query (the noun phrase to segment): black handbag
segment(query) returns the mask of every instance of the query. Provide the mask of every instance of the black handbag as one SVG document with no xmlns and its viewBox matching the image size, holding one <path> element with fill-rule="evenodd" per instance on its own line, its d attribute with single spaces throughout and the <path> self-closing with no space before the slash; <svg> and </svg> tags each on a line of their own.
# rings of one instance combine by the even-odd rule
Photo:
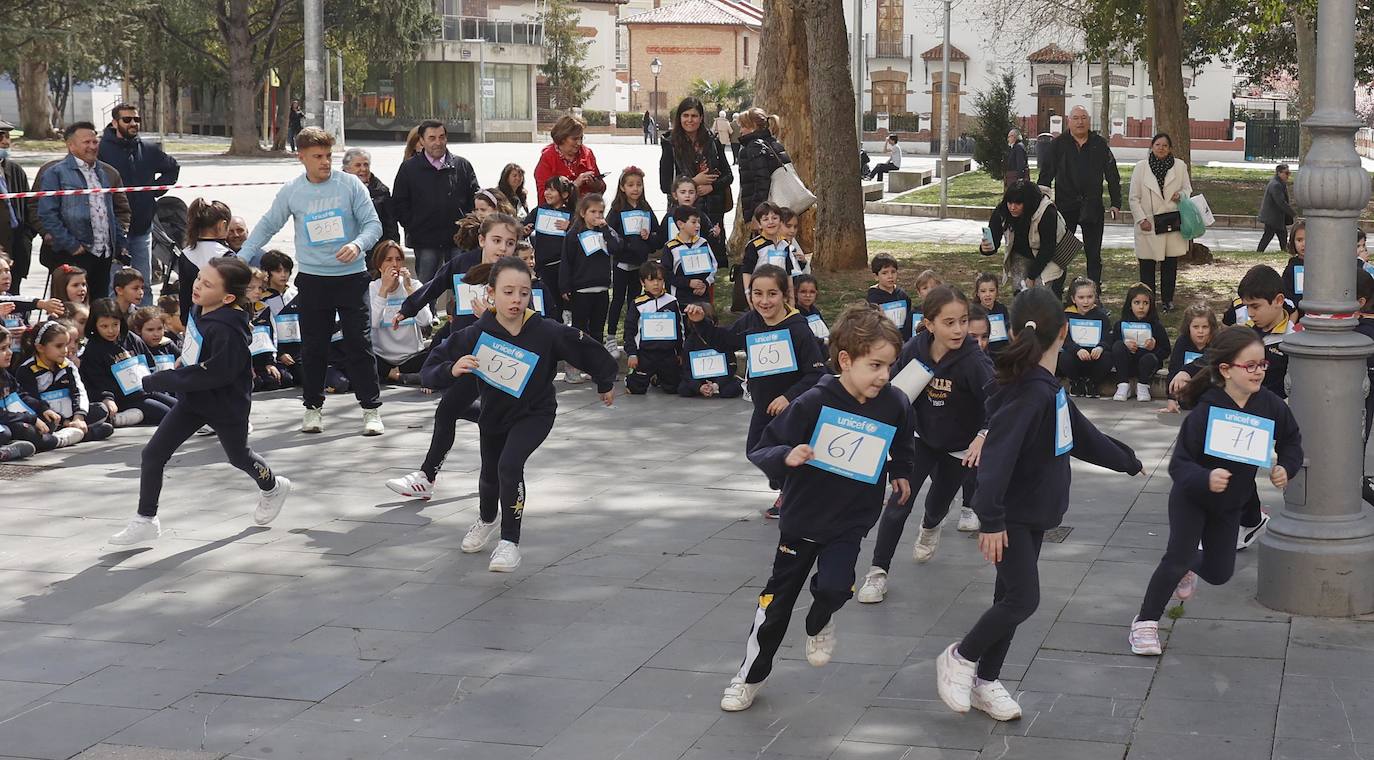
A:
<svg viewBox="0 0 1374 760">
<path fill-rule="evenodd" d="M 1181 231 L 1181 216 L 1179 211 L 1173 211 L 1154 215 L 1153 220 L 1153 231 L 1157 235 Z"/>
</svg>

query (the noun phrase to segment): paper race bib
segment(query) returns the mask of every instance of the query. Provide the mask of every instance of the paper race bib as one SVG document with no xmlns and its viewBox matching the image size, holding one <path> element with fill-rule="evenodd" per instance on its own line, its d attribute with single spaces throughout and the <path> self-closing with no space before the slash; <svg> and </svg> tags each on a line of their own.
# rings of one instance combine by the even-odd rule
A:
<svg viewBox="0 0 1374 760">
<path fill-rule="evenodd" d="M 904 328 L 906 324 L 908 312 L 906 301 L 895 301 L 881 304 L 881 308 L 885 316 L 899 328 Z"/>
<path fill-rule="evenodd" d="M 151 373 L 148 367 L 145 363 L 142 354 L 126 358 L 113 364 L 111 370 L 113 375 L 122 394 L 128 396 L 142 392 L 143 379 Z"/>
<path fill-rule="evenodd" d="M 864 483 L 876 484 L 881 477 L 890 447 L 896 432 L 896 427 L 853 413 L 843 412 L 827 406 L 823 406 L 810 442 L 816 456 L 806 464 Z"/>
<path fill-rule="evenodd" d="M 642 340 L 651 341 L 675 341 L 678 337 L 678 324 L 677 315 L 672 312 L 648 312 L 640 314 L 640 336 Z"/>
<path fill-rule="evenodd" d="M 1073 436 L 1068 398 L 1066 392 L 1061 388 L 1058 392 L 1056 398 L 1056 420 L 1055 455 L 1060 456 L 1070 452 L 1073 447 Z"/>
<path fill-rule="evenodd" d="M 1305 275 L 1305 265 L 1299 264 L 1293 267 L 1294 290 L 1296 295 L 1300 296 L 1304 294 Z"/>
<path fill-rule="evenodd" d="M 719 351 L 711 350 L 701 350 L 689 352 L 690 371 L 693 379 L 700 381 L 728 375 L 728 367 L 725 355 Z"/>
<path fill-rule="evenodd" d="M 36 416 L 36 412 L 24 402 L 17 392 L 12 392 L 3 398 L 4 409 L 9 412 L 15 414 L 28 414 Z"/>
<path fill-rule="evenodd" d="M 1241 305 L 1234 307 L 1235 321 L 1235 325 L 1245 325 L 1249 320 L 1248 307 L 1244 305 Z"/>
<path fill-rule="evenodd" d="M 470 315 L 474 314 L 471 303 L 474 299 L 486 299 L 486 286 L 481 284 L 469 284 L 462 281 L 462 275 L 454 274 L 453 279 L 453 288 L 455 296 L 454 315 Z"/>
<path fill-rule="evenodd" d="M 345 240 L 344 219 L 343 209 L 334 208 L 305 215 L 303 219 L 303 224 L 308 242 L 314 245 L 334 243 L 341 243 Z"/>
<path fill-rule="evenodd" d="M 24 327 L 23 320 L 19 317 L 12 314 L 3 318 L 3 326 L 8 330 L 18 330 Z M 11 333 L 9 340 L 12 352 L 19 353 L 22 347 L 22 333 Z"/>
<path fill-rule="evenodd" d="M 989 343 L 1009 341 L 1009 336 L 1006 321 L 1006 316 L 1002 314 L 988 314 L 989 330 Z"/>
<path fill-rule="evenodd" d="M 1070 318 L 1069 323 L 1070 337 L 1078 347 L 1090 349 L 1096 347 L 1101 343 L 1102 333 L 1102 325 L 1098 320 Z"/>
<path fill-rule="evenodd" d="M 74 403 L 69 389 L 58 389 L 41 393 L 40 397 L 45 404 L 65 420 L 74 416 Z"/>
<path fill-rule="evenodd" d="M 912 359 L 890 382 L 893 386 L 903 391 L 907 396 L 908 400 L 914 402 L 933 377 L 933 370 L 918 359 Z"/>
<path fill-rule="evenodd" d="M 1199 359 L 1204 355 L 1199 352 L 1185 351 L 1184 356 L 1184 364 L 1190 364 Z"/>
<path fill-rule="evenodd" d="M 745 337 L 748 360 L 748 378 L 763 377 L 791 372 L 798 369 L 790 331 L 784 329 L 761 333 L 751 334 Z"/>
<path fill-rule="evenodd" d="M 193 318 L 186 323 L 186 331 L 183 341 L 183 346 L 181 356 L 182 367 L 198 364 L 201 351 L 202 337 Z"/>
<path fill-rule="evenodd" d="M 478 359 L 479 365 L 475 372 L 482 379 L 489 384 L 517 398 L 521 396 L 540 357 L 534 353 L 483 332 L 474 349 L 474 356 Z"/>
<path fill-rule="evenodd" d="M 813 334 L 817 338 L 823 340 L 828 339 L 830 332 L 821 315 L 817 314 L 807 316 L 808 324 Z"/>
<path fill-rule="evenodd" d="M 1148 322 L 1121 322 L 1121 332 L 1123 340 L 1132 340 L 1136 342 L 1140 348 L 1144 348 L 1147 341 L 1152 337 L 1153 333 L 1152 328 Z"/>
<path fill-rule="evenodd" d="M 153 356 L 154 362 L 153 372 L 160 372 L 166 370 L 174 369 L 177 358 L 175 355 L 167 354 L 159 354 Z"/>
<path fill-rule="evenodd" d="M 585 230 L 577 236 L 585 256 L 591 256 L 597 253 L 607 251 L 604 236 L 601 232 L 594 230 Z"/>
<path fill-rule="evenodd" d="M 698 246 L 681 252 L 681 264 L 683 273 L 688 276 L 697 276 L 706 275 L 714 272 L 717 266 L 714 257 L 708 246 Z"/>
<path fill-rule="evenodd" d="M 570 222 L 571 218 L 571 213 L 544 208 L 539 208 L 536 213 L 535 222 L 535 232 L 541 234 L 563 237 L 567 236 L 566 229 L 562 230 L 558 229 L 556 225 L 558 221 Z"/>
<path fill-rule="evenodd" d="M 258 356 L 264 354 L 275 353 L 276 347 L 271 328 L 266 325 L 255 325 L 253 328 L 252 339 L 250 346 L 250 352 L 252 356 Z"/>
<path fill-rule="evenodd" d="M 640 235 L 642 231 L 650 229 L 652 218 L 650 212 L 641 210 L 630 210 L 621 212 L 621 218 L 622 228 L 626 237 Z"/>
<path fill-rule="evenodd" d="M 278 341 L 281 344 L 302 342 L 299 323 L 299 313 L 283 313 L 274 317 L 274 326 Z"/>
<path fill-rule="evenodd" d="M 666 217 L 667 231 L 667 236 L 670 240 L 677 237 L 679 229 L 675 219 L 671 216 Z"/>
<path fill-rule="evenodd" d="M 1205 454 L 1230 461 L 1260 467 L 1269 467 L 1274 438 L 1275 424 L 1273 420 L 1239 411 L 1215 407 L 1209 409 L 1204 448 Z"/>
<path fill-rule="evenodd" d="M 545 307 L 545 303 L 543 290 L 536 288 L 531 291 L 531 303 L 534 310 L 542 316 L 548 316 Z"/>
</svg>

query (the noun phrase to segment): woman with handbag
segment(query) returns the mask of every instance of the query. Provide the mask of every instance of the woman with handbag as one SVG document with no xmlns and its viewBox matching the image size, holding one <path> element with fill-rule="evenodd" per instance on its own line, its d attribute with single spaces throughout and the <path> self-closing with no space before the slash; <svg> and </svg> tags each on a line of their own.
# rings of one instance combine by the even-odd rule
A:
<svg viewBox="0 0 1374 760">
<path fill-rule="evenodd" d="M 1150 155 L 1137 163 L 1132 174 L 1129 196 L 1129 206 L 1135 225 L 1135 253 L 1139 263 L 1140 280 L 1161 295 L 1162 309 L 1167 312 L 1172 310 L 1176 284 L 1178 259 L 1188 252 L 1189 243 L 1182 235 L 1178 201 L 1191 195 L 1192 191 L 1187 164 L 1172 155 L 1172 144 L 1169 135 L 1160 132 L 1153 137 Z M 1160 268 L 1159 289 L 1155 290 L 1155 270 Z"/>
<path fill-rule="evenodd" d="M 674 113 L 672 128 L 661 141 L 662 151 L 660 162 L 660 188 L 665 195 L 671 196 L 675 178 L 681 176 L 693 179 L 698 189 L 696 206 L 719 224 L 721 230 L 703 230 L 702 235 L 707 239 L 720 267 L 728 266 L 728 258 L 725 247 L 725 215 L 734 208 L 731 190 L 734 180 L 729 161 L 725 157 L 717 138 L 704 124 L 704 106 L 698 98 L 688 97 L 682 100 Z"/>
<path fill-rule="evenodd" d="M 738 164 L 738 170 L 740 182 L 739 209 L 744 219 L 752 219 L 755 207 L 768 200 L 773 172 L 792 161 L 784 147 L 775 137 L 775 133 L 780 127 L 779 117 L 755 107 L 741 112 L 737 116 L 740 132 L 741 147 Z"/>
<path fill-rule="evenodd" d="M 1064 276 L 1070 261 L 1083 250 L 1083 244 L 1067 229 L 1064 219 L 1048 196 L 1043 194 L 1039 186 L 1027 180 L 1019 180 L 1004 192 L 1003 201 L 993 212 L 980 247 L 981 254 L 991 255 L 1000 248 L 1003 234 L 1011 238 L 1004 259 L 1004 282 L 1010 282 L 1015 292 L 1042 284 L 1051 288 L 1057 296 L 1062 295 Z"/>
</svg>

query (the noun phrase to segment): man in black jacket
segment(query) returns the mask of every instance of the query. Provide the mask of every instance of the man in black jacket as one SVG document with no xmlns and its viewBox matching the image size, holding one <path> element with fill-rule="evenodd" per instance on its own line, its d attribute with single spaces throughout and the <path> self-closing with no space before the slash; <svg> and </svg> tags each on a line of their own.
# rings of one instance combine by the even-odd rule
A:
<svg viewBox="0 0 1374 760">
<path fill-rule="evenodd" d="M 396 217 L 406 234 L 406 244 L 416 252 L 416 277 L 427 282 L 437 269 L 454 255 L 453 237 L 456 231 L 456 222 L 474 209 L 474 195 L 480 189 L 473 167 L 466 159 L 453 155 L 448 151 L 446 129 L 441 121 L 425 120 L 419 124 L 418 130 L 423 150 L 401 165 L 393 184 L 392 207 Z"/>
<path fill-rule="evenodd" d="M 1101 248 L 1107 210 L 1116 219 L 1121 207 L 1121 182 L 1115 158 L 1106 139 L 1090 130 L 1091 122 L 1087 109 L 1076 105 L 1069 113 L 1069 132 L 1060 135 L 1051 142 L 1048 156 L 1041 158 L 1038 184 L 1044 188 L 1054 187 L 1054 203 L 1065 220 L 1068 232 L 1080 229 L 1086 257 L 1087 276 L 1101 288 L 1102 267 Z M 1102 185 L 1105 178 L 1111 205 L 1109 209 L 1104 209 L 1102 198 Z"/>
<path fill-rule="evenodd" d="M 126 103 L 114 106 L 111 122 L 105 129 L 99 143 L 99 160 L 114 167 L 126 186 L 167 185 L 176 183 L 179 176 L 179 164 L 157 145 L 143 142 L 140 137 L 141 120 L 137 107 Z M 156 211 L 156 199 L 167 191 L 128 193 L 131 218 L 127 234 L 127 248 L 132 259 L 132 266 L 142 274 L 147 284 L 141 306 L 151 305 L 154 291 L 152 272 L 151 243 L 151 227 Z"/>
<path fill-rule="evenodd" d="M 29 273 L 33 239 L 37 232 L 36 205 L 31 206 L 22 200 L 0 200 L 0 248 L 7 252 L 13 262 L 11 268 L 12 277 L 9 294 L 17 295 L 22 281 Z M 0 193 L 22 193 L 30 191 L 30 183 L 25 171 L 18 163 L 9 157 L 11 139 L 10 134 L 14 126 L 0 119 Z"/>
<path fill-rule="evenodd" d="M 1021 138 L 1021 131 L 1015 127 L 1008 131 L 1007 140 L 1009 148 L 1007 160 L 1004 170 L 1004 190 L 1010 188 L 1016 181 L 1029 178 L 1029 168 L 1027 152 Z"/>
</svg>

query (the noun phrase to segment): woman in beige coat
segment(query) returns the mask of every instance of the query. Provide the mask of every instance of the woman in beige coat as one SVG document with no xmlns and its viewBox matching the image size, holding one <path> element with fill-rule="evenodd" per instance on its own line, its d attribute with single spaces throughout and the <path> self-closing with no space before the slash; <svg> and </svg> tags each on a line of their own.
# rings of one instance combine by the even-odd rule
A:
<svg viewBox="0 0 1374 760">
<path fill-rule="evenodd" d="M 1135 253 L 1138 260 L 1141 281 L 1158 294 L 1164 311 L 1172 311 L 1177 274 L 1178 259 L 1188 251 L 1188 243 L 1178 229 L 1178 200 L 1193 194 L 1187 165 L 1172 155 L 1172 141 L 1166 133 L 1154 135 L 1149 156 L 1136 164 L 1132 176 L 1129 195 L 1129 206 L 1135 225 Z M 1155 288 L 1155 270 L 1160 263 L 1159 289 Z M 1168 223 L 1168 227 L 1155 228 L 1158 222 Z M 1157 216 L 1166 214 L 1170 217 L 1158 220 Z"/>
</svg>

